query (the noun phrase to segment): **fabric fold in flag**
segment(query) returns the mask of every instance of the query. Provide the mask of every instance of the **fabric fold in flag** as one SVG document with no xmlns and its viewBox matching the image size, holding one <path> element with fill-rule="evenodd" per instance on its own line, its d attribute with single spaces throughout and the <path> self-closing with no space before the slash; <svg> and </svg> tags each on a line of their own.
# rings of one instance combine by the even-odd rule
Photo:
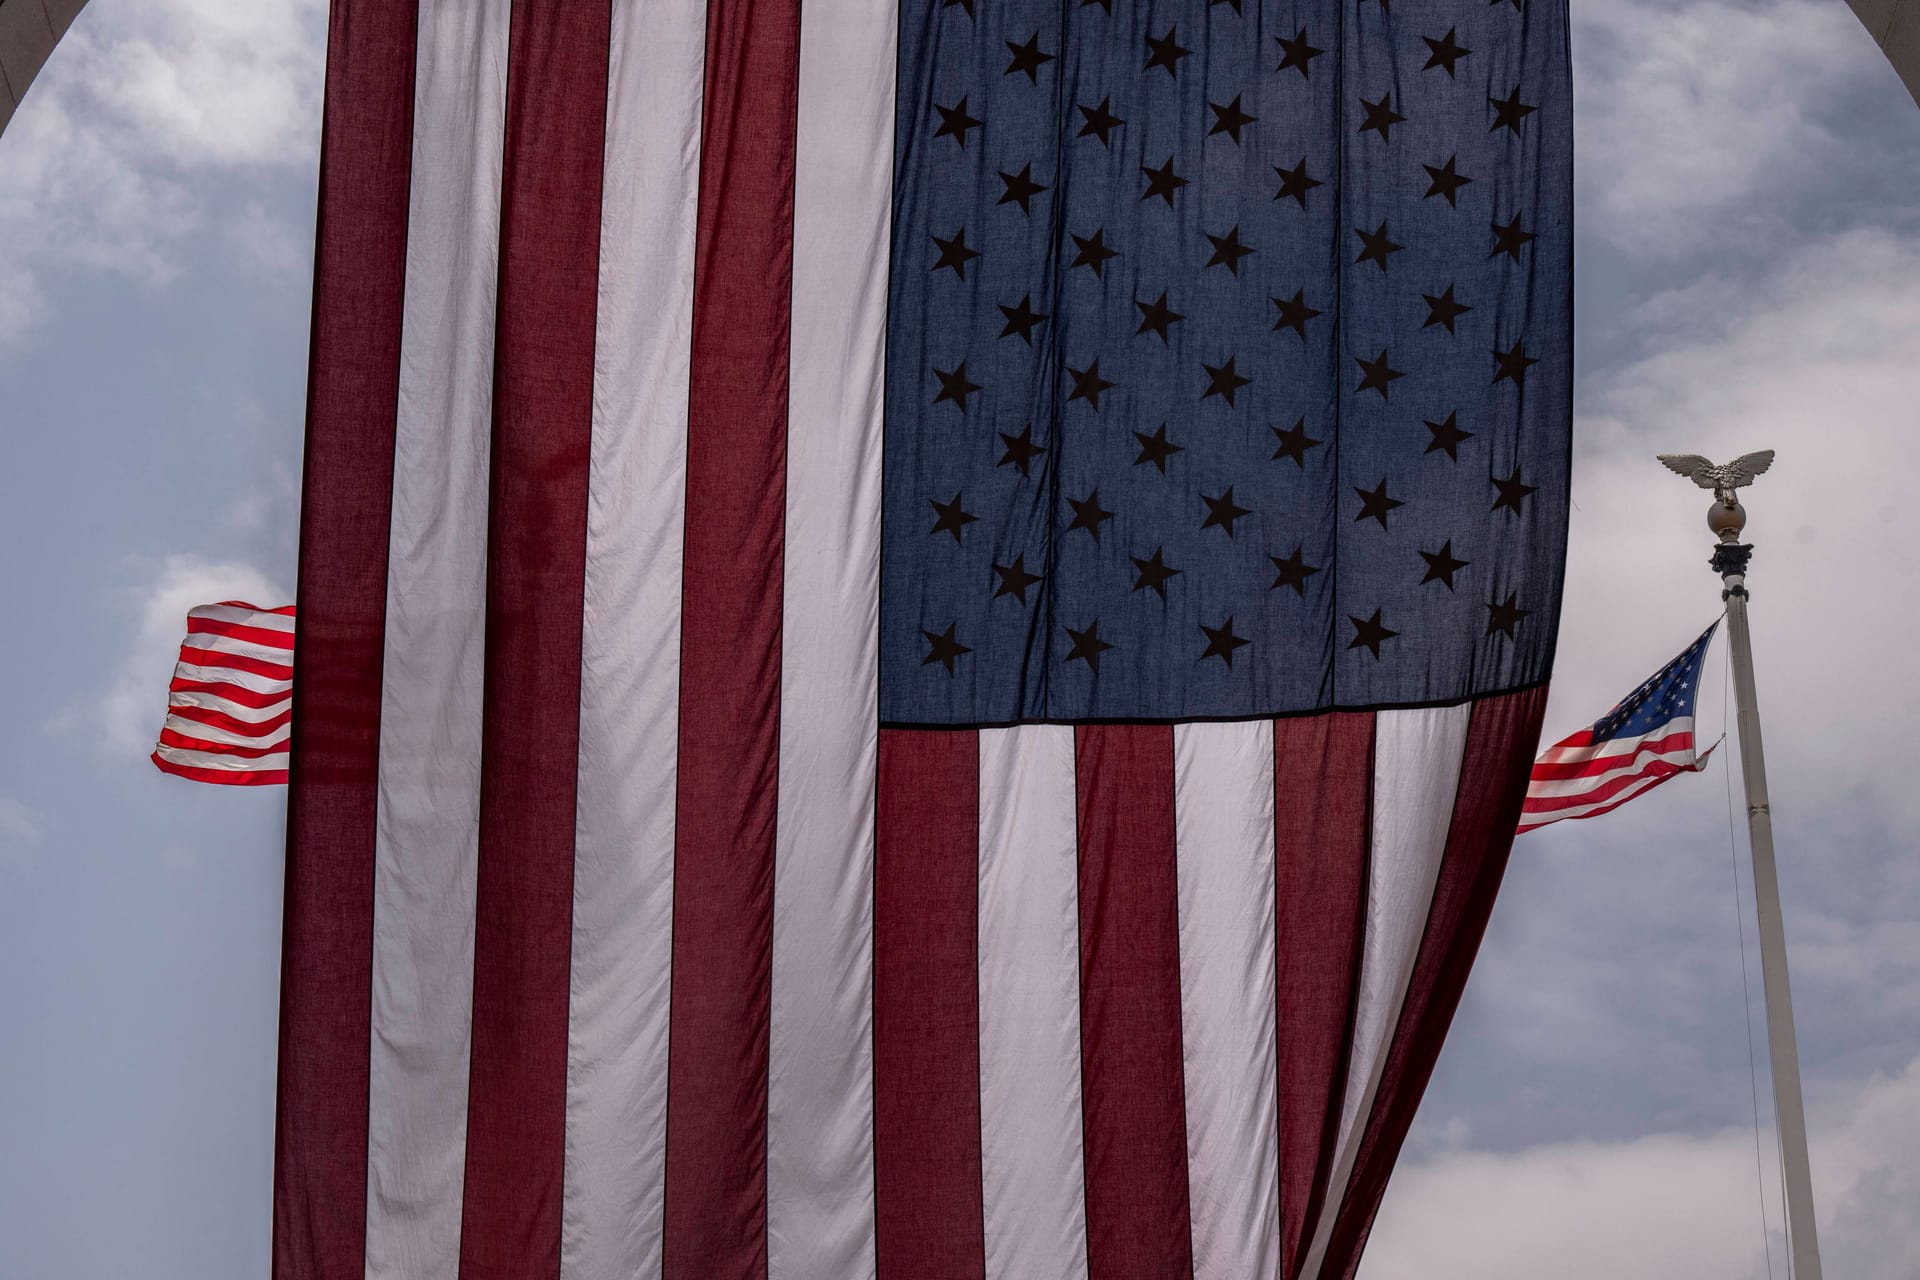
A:
<svg viewBox="0 0 1920 1280">
<path fill-rule="evenodd" d="M 1693 717 L 1701 666 L 1719 624 L 1717 619 L 1694 643 L 1592 725 L 1575 732 L 1542 753 L 1533 766 L 1518 832 L 1523 833 L 1560 820 L 1594 817 L 1607 813 L 1679 774 L 1702 771 L 1718 742 L 1697 753 Z"/>
<path fill-rule="evenodd" d="M 292 754 L 274 1238 L 277 1280 L 1146 1280 L 1330 1280 L 1351 1275 L 1457 1002 L 1504 869 L 1544 706 L 1564 581 L 1572 386 L 1572 105 L 1566 0 L 1208 5 L 945 1 L 333 0 L 299 587 L 302 676 Z M 220 734 L 243 736 L 280 713 L 234 650 Z"/>
<path fill-rule="evenodd" d="M 189 611 L 187 632 L 169 689 L 168 713 L 151 760 L 164 772 L 199 782 L 226 785 L 279 785 L 288 782 L 294 642 L 294 605 L 265 609 L 241 601 L 198 606 Z"/>
</svg>

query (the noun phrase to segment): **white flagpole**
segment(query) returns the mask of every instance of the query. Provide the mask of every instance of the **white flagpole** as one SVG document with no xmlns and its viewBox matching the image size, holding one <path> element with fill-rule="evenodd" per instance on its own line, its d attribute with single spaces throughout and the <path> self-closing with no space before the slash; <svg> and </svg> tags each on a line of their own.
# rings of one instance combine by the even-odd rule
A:
<svg viewBox="0 0 1920 1280">
<path fill-rule="evenodd" d="M 1762 739 L 1751 650 L 1745 579 L 1752 546 L 1738 541 L 1747 517 L 1732 489 L 1751 480 L 1751 473 L 1717 490 L 1707 523 L 1720 541 L 1710 562 L 1723 581 L 1748 820 L 1776 1119 L 1783 1157 L 1792 1274 L 1803 1280 L 1821 1280 L 1805 1120 L 1781 905 L 1779 895 Z"/>
</svg>

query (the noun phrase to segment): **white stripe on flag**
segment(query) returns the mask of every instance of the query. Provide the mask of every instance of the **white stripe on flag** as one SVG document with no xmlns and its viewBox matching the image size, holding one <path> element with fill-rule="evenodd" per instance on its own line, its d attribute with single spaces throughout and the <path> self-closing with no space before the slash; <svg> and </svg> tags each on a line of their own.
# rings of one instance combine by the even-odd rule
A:
<svg viewBox="0 0 1920 1280">
<path fill-rule="evenodd" d="M 454 1280 L 458 1272 L 464 1177 L 484 656 L 489 439 L 509 0 L 422 0 L 419 17 L 408 246 L 388 570 L 375 866 L 365 1275 L 371 1280 Z"/>
<path fill-rule="evenodd" d="M 1610 810 L 1669 778 L 1672 774 L 1656 774 L 1642 777 L 1621 791 L 1589 804 L 1561 810 L 1538 813 L 1522 820 L 1517 830 L 1525 831 L 1563 820 L 1587 817 Z"/>
<path fill-rule="evenodd" d="M 1690 767 L 1695 761 L 1695 753 L 1691 745 L 1683 750 L 1661 753 L 1651 753 L 1622 759 L 1620 763 L 1604 772 L 1579 778 L 1531 782 L 1526 793 L 1528 800 L 1563 798 L 1591 793 L 1622 778 L 1640 774 L 1651 765 L 1664 763 L 1683 768 Z"/>
<path fill-rule="evenodd" d="M 986 1280 L 1085 1280 L 1087 1267 L 1080 1035 L 1078 877 L 1075 738 L 1070 726 L 1028 726 L 979 732 L 979 1025 Z"/>
<path fill-rule="evenodd" d="M 184 646 L 247 659 L 253 662 L 268 664 L 285 672 L 287 679 L 291 677 L 293 651 L 290 647 L 262 644 L 245 638 L 208 632 L 189 632 L 184 641 Z"/>
<path fill-rule="evenodd" d="M 1345 1195 L 1419 949 L 1450 828 L 1472 704 L 1377 713 L 1368 889 L 1360 981 L 1338 1139 L 1323 1206 L 1302 1272 L 1303 1280 L 1318 1280 L 1330 1234 Z"/>
<path fill-rule="evenodd" d="M 855 1280 L 875 1274 L 873 1115 L 872 940 L 877 723 L 880 465 L 893 147 L 896 14 L 891 0 L 811 0 L 801 8 L 784 567 L 780 728 L 772 955 L 767 1157 L 768 1273 L 771 1280 Z"/>
<path fill-rule="evenodd" d="M 280 753 L 264 757 L 238 757 L 164 745 L 156 746 L 156 754 L 173 764 L 189 767 L 238 773 L 284 770 L 288 768 L 288 754 Z"/>
<path fill-rule="evenodd" d="M 1572 746 L 1558 744 L 1541 752 L 1536 762 L 1542 764 L 1583 763 L 1597 759 L 1632 755 L 1650 740 L 1656 741 L 1677 733 L 1692 733 L 1694 726 L 1693 717 L 1680 716 L 1656 726 L 1646 733 L 1630 737 L 1614 738 L 1601 743 Z"/>
<path fill-rule="evenodd" d="M 280 697 L 290 696 L 291 679 L 259 675 L 229 667 L 208 665 L 197 662 L 181 661 L 176 667 L 174 676 L 176 680 L 214 684 L 227 684 L 259 694 Z"/>
<path fill-rule="evenodd" d="M 1274 904 L 1274 735 L 1270 720 L 1227 724 L 1185 724 L 1174 728 L 1183 1050 L 1194 1280 L 1236 1280 L 1273 1274 L 1278 1264 L 1279 1220 Z"/>
<path fill-rule="evenodd" d="M 703 7 L 618 1 L 612 14 L 599 271 L 592 448 L 587 517 L 560 1275 L 562 1280 L 643 1279 L 660 1275 L 679 708 L 683 531 L 694 247 L 699 179 L 705 28 Z"/>
<path fill-rule="evenodd" d="M 262 707 L 254 707 L 212 694 L 195 690 L 178 690 L 170 693 L 170 704 L 174 707 L 187 707 L 219 712 L 250 723 L 258 724 L 290 710 L 291 701 L 289 697 Z"/>
<path fill-rule="evenodd" d="M 283 725 L 268 733 L 243 734 L 217 726 L 170 714 L 163 724 L 166 729 L 203 742 L 253 748 L 276 746 L 285 747 L 290 739 L 290 727 Z"/>
</svg>

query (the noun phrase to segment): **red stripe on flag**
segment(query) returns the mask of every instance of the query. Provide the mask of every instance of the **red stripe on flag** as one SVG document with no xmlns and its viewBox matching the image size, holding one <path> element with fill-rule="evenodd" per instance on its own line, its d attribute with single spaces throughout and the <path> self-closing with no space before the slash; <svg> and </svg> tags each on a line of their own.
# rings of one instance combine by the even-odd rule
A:
<svg viewBox="0 0 1920 1280">
<path fill-rule="evenodd" d="M 1633 751 L 1607 755 L 1593 755 L 1581 760 L 1535 762 L 1531 776 L 1532 781 L 1560 781 L 1600 775 L 1628 766 L 1638 757 L 1691 749 L 1694 738 L 1692 730 L 1683 730 L 1637 744 Z"/>
<path fill-rule="evenodd" d="M 288 770 L 259 771 L 214 769 L 176 764 L 165 760 L 156 751 L 151 758 L 156 767 L 166 773 L 201 783 L 250 786 L 267 785 L 285 785 L 288 780 Z M 280 1265 L 276 1260 L 276 1274 L 294 1274 L 280 1269 Z M 301 1259 L 302 1266 L 311 1263 L 312 1259 Z M 300 1274 L 315 1274 L 312 1270 Z"/>
<path fill-rule="evenodd" d="M 1690 767 L 1659 759 L 1625 761 L 1622 768 L 1577 793 L 1558 796 L 1527 796 L 1523 803 L 1523 814 L 1528 817 L 1550 818 L 1564 811 L 1603 802 L 1651 778 L 1665 780 L 1678 773 L 1698 771 Z"/>
<path fill-rule="evenodd" d="M 1587 726 L 1575 731 L 1550 747 L 1547 751 L 1595 746 L 1592 726 Z"/>
<path fill-rule="evenodd" d="M 1666 773 L 1647 772 L 1634 780 L 1646 783 L 1640 789 L 1630 791 L 1614 800 L 1577 817 L 1583 819 L 1604 815 L 1647 793 L 1682 773 L 1699 771 L 1673 767 Z M 1536 813 L 1530 805 L 1525 807 L 1516 834 L 1524 833 L 1563 819 L 1564 815 L 1553 813 Z M 1596 803 L 1591 797 L 1586 803 Z"/>
<path fill-rule="evenodd" d="M 285 740 L 269 745 L 243 745 L 209 741 L 182 734 L 170 728 L 162 728 L 158 741 L 159 745 L 180 749 L 230 756 L 238 760 L 253 759 L 288 754 L 289 744 Z"/>
<path fill-rule="evenodd" d="M 777 799 L 790 302 L 799 26 L 799 0 L 711 0 L 708 17 L 689 396 L 667 1139 L 664 1203 L 664 1280 L 762 1280 L 767 1264 L 766 1152 L 773 872 Z"/>
<path fill-rule="evenodd" d="M 874 919 L 874 1122 L 877 1255 L 879 1275 L 902 1280 L 985 1280 L 979 1057 L 978 896 L 979 749 L 977 732 L 882 731 L 880 735 Z"/>
<path fill-rule="evenodd" d="M 272 1239 L 275 1280 L 330 1280 L 364 1271 L 373 879 L 387 560 L 408 219 L 417 6 L 374 0 L 334 0 L 330 19 L 320 175 L 298 589 L 303 614 L 295 649 L 302 676 L 292 696 L 303 729 L 291 755 L 283 934 Z"/>
<path fill-rule="evenodd" d="M 289 617 L 296 616 L 296 605 L 290 605 L 267 609 L 247 602 L 230 600 L 218 602 L 214 607 L 222 607 L 239 609 L 260 614 L 271 614 Z M 204 608 L 209 606 L 198 606 Z"/>
<path fill-rule="evenodd" d="M 1143 1275 L 1175 1280 L 1192 1275 L 1181 1017 L 1173 731 L 1169 726 L 1081 726 L 1076 732 L 1076 757 L 1081 965 L 1081 1015 L 1088 1280 L 1126 1280 Z"/>
<path fill-rule="evenodd" d="M 202 617 L 188 616 L 188 634 L 210 634 L 292 651 L 296 635 L 290 631 L 259 628 Z"/>
<path fill-rule="evenodd" d="M 225 668 L 276 680 L 291 680 L 293 672 L 290 653 L 288 663 L 271 662 L 247 655 L 183 644 L 179 657 L 180 662 L 210 668 Z"/>
<path fill-rule="evenodd" d="M 1336 713 L 1274 722 L 1276 962 L 1281 1233 L 1281 1278 L 1297 1277 L 1320 1213 L 1334 1155 L 1347 1076 L 1364 935 L 1370 842 L 1374 725 L 1372 714 Z"/>
<path fill-rule="evenodd" d="M 288 724 L 292 718 L 290 709 L 258 721 L 248 721 L 224 712 L 191 705 L 178 704 L 169 706 L 168 715 L 241 735 L 271 737 Z"/>
<path fill-rule="evenodd" d="M 176 677 L 169 684 L 169 693 L 198 693 L 222 698 L 240 705 L 260 709 L 272 707 L 294 700 L 294 705 L 300 705 L 294 690 L 264 693 L 226 682 L 207 682 L 187 680 Z M 311 685 L 314 678 L 310 678 L 302 683 Z M 326 732 L 324 727 L 315 732 Z"/>
<path fill-rule="evenodd" d="M 560 1249 L 583 602 L 610 14 L 608 5 L 515 0 L 510 28 L 494 386 L 481 796 L 474 946 L 473 1013 L 460 1275 L 465 1280 L 530 1280 L 558 1275 Z"/>
<path fill-rule="evenodd" d="M 1322 1274 L 1352 1280 L 1395 1163 L 1427 1086 L 1483 936 L 1505 870 L 1547 700 L 1545 685 L 1527 691 L 1484 699 L 1473 707 L 1447 844 L 1421 944 L 1371 1114 L 1367 1117 L 1353 1173 L 1331 1237 Z"/>
</svg>

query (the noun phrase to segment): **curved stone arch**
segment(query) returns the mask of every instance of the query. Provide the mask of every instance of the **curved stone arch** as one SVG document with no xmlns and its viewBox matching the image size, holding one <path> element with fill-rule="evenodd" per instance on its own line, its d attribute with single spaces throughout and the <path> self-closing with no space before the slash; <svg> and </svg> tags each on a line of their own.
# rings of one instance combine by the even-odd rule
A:
<svg viewBox="0 0 1920 1280">
<path fill-rule="evenodd" d="M 28 87 L 84 5 L 87 0 L 0 0 L 0 132 L 4 130 Z"/>
<path fill-rule="evenodd" d="M 1915 99 L 1920 103 L 1920 0 L 1848 0 L 1849 4 L 1886 55 Z"/>
<path fill-rule="evenodd" d="M 5 129 L 32 80 L 85 4 L 87 0 L 0 0 L 0 132 Z M 1920 0 L 1846 0 L 1889 59 L 1916 100 L 1920 103 Z"/>
</svg>

